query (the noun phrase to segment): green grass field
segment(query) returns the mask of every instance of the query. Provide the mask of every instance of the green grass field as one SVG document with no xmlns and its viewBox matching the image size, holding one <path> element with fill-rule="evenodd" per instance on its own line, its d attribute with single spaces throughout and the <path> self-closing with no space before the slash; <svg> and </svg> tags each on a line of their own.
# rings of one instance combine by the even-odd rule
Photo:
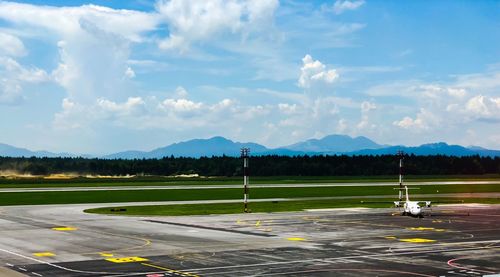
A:
<svg viewBox="0 0 500 277">
<path fill-rule="evenodd" d="M 242 213 L 243 208 L 242 203 L 224 203 L 220 204 L 198 204 L 176 205 L 151 205 L 147 206 L 109 207 L 85 210 L 84 212 L 102 214 L 125 215 L 173 216 L 186 215 L 232 214 Z M 360 203 L 360 200 L 352 199 L 347 200 L 324 200 L 273 202 L 255 202 L 248 204 L 252 212 L 266 212 L 264 213 L 275 212 L 298 211 L 308 209 L 341 208 L 357 207 L 374 208 L 386 208 L 393 207 L 392 202 L 395 199 L 365 199 L 365 203 Z M 468 198 L 463 200 L 464 203 L 479 203 L 500 204 L 500 199 L 482 199 Z M 449 202 L 456 203 L 456 199 L 446 198 L 429 198 L 430 201 L 444 203 Z M 370 203 L 372 201 L 377 203 Z"/>
<path fill-rule="evenodd" d="M 268 212 L 295 211 L 307 209 L 350 207 L 390 207 L 397 194 L 396 188 L 397 182 L 394 176 L 328 177 L 257 177 L 251 178 L 250 193 L 251 199 L 290 198 L 295 201 L 265 202 L 259 202 L 251 203 L 252 212 Z M 213 189 L 187 189 L 154 190 L 86 191 L 26 192 L 0 192 L 0 206 L 7 205 L 75 204 L 80 203 L 113 203 L 136 202 L 205 200 L 229 200 L 242 198 L 242 188 L 228 188 Z M 139 177 L 127 179 L 101 179 L 83 178 L 50 180 L 41 178 L 29 179 L 10 179 L 0 178 L 0 188 L 39 188 L 62 187 L 145 186 L 196 185 L 218 185 L 241 184 L 241 177 L 193 178 L 147 177 Z M 406 183 L 411 186 L 411 181 L 465 181 L 478 180 L 499 181 L 492 184 L 476 184 L 438 185 L 422 186 L 417 190 L 413 190 L 411 194 L 477 193 L 490 192 L 500 193 L 500 175 L 469 176 L 407 176 Z M 126 207 L 126 212 L 111 212 L 109 208 L 94 209 L 88 212 L 134 215 L 179 215 L 237 213 L 241 212 L 241 204 L 237 203 L 224 204 L 172 205 L 133 207 Z M 395 185 L 383 186 L 360 186 L 318 187 L 313 184 L 341 182 L 393 182 Z M 251 184 L 300 184 L 311 184 L 307 187 L 291 188 L 252 188 Z M 310 197 L 341 197 L 344 196 L 356 197 L 355 199 L 298 201 L 298 198 Z M 465 202 L 492 203 L 500 203 L 499 198 L 485 199 L 466 198 Z M 387 199 L 370 199 L 365 197 L 387 195 Z M 438 195 L 424 198 L 428 200 L 438 199 Z M 365 203 L 361 204 L 362 199 Z M 373 201 L 378 203 L 369 203 Z"/>
<path fill-rule="evenodd" d="M 164 190 L 134 190 L 112 191 L 85 191 L 35 192 L 6 192 L 0 193 L 0 205 L 26 205 L 49 204 L 94 203 L 135 202 L 164 201 L 201 200 L 211 200 L 238 199 L 242 198 L 242 189 L 236 188 L 224 188 L 222 189 L 186 189 Z M 313 187 L 285 188 L 254 188 L 249 191 L 252 199 L 287 198 L 316 197 L 351 196 L 392 195 L 396 195 L 395 186 L 383 186 L 363 187 L 359 186 L 345 187 Z M 412 191 L 412 194 L 459 193 L 488 192 L 500 192 L 500 184 L 479 184 L 475 185 L 439 185 L 421 186 L 419 190 Z"/>
<path fill-rule="evenodd" d="M 21 178 L 15 179 L 11 179 L 0 177 L 0 188 L 24 188 L 47 187 L 90 187 L 113 186 L 148 186 L 191 185 L 217 185 L 242 184 L 242 177 L 218 177 L 202 178 L 204 177 L 192 178 L 158 177 L 111 178 L 83 178 L 83 177 L 68 179 Z M 325 183 L 358 182 L 392 182 L 397 183 L 397 176 L 322 176 L 316 177 L 312 176 L 275 176 L 271 177 L 251 177 L 251 184 L 280 184 L 284 183 L 291 184 L 306 183 L 304 184 Z M 414 176 L 410 175 L 405 177 L 405 182 L 424 181 L 471 181 L 475 180 L 490 181 L 497 181 L 500 185 L 500 175 L 472 175 Z"/>
</svg>

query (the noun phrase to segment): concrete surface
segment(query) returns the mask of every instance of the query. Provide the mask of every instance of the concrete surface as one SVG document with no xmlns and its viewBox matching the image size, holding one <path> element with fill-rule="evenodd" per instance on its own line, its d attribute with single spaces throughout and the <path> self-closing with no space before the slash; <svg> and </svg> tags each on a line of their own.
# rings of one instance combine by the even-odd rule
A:
<svg viewBox="0 0 500 277">
<path fill-rule="evenodd" d="M 176 276 L 192 277 L 199 276 L 481 276 L 500 272 L 500 205 L 452 205 L 433 208 L 431 215 L 422 219 L 400 216 L 395 209 L 355 209 L 315 210 L 285 213 L 171 217 L 125 217 L 84 214 L 83 209 L 104 206 L 108 204 L 62 205 L 0 207 L 0 265 L 28 276 L 144 276 L 153 277 Z"/>
</svg>

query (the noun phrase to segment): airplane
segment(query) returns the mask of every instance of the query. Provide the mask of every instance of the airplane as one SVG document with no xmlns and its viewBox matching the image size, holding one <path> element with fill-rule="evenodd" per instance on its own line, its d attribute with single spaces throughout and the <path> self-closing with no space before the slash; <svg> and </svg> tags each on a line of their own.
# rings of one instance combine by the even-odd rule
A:
<svg viewBox="0 0 500 277">
<path fill-rule="evenodd" d="M 399 208 L 403 205 L 403 211 L 402 215 L 406 215 L 416 217 L 422 218 L 423 216 L 422 210 L 423 210 L 419 203 L 425 203 L 425 207 L 430 208 L 431 206 L 431 201 L 412 201 L 409 199 L 408 188 L 407 186 L 404 186 L 405 191 L 406 201 L 394 201 L 394 205 Z M 400 192 L 400 198 L 401 196 L 401 190 Z"/>
<path fill-rule="evenodd" d="M 394 205 L 399 209 L 403 204 L 403 211 L 402 215 L 407 215 L 417 217 L 423 217 L 422 208 L 418 203 L 425 203 L 425 207 L 431 208 L 431 201 L 411 201 L 409 198 L 408 187 L 403 185 L 403 160 L 404 156 L 402 151 L 398 151 L 397 155 L 399 156 L 399 201 L 394 201 Z M 403 201 L 403 186 L 406 193 L 406 201 Z"/>
</svg>

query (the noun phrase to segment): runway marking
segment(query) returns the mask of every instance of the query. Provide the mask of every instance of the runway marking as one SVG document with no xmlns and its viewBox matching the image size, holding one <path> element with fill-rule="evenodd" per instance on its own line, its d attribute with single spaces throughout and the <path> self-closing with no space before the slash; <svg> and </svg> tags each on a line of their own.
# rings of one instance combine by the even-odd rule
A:
<svg viewBox="0 0 500 277">
<path fill-rule="evenodd" d="M 53 253 L 51 252 L 36 252 L 38 253 L 33 253 L 34 256 L 41 257 L 50 257 L 57 256 Z"/>
<path fill-rule="evenodd" d="M 289 237 L 291 238 L 287 238 L 287 240 L 292 241 L 303 241 L 307 240 L 305 238 L 295 237 Z"/>
<path fill-rule="evenodd" d="M 98 253 L 103 257 L 112 257 L 115 256 L 111 253 L 108 253 L 100 252 L 102 253 Z"/>
<path fill-rule="evenodd" d="M 390 273 L 396 275 L 400 276 L 405 275 L 421 276 L 426 277 L 434 277 L 434 275 L 420 274 L 420 273 L 404 271 L 391 270 L 371 269 L 336 269 L 332 268 L 330 269 L 307 270 L 291 272 L 285 272 L 265 274 L 261 274 L 258 276 L 266 276 L 287 275 L 296 274 L 305 275 L 303 276 L 308 275 L 313 273 L 324 272 L 344 271 L 365 272 L 371 273 L 372 272 Z"/>
<path fill-rule="evenodd" d="M 59 231 L 74 231 L 78 229 L 75 227 L 63 226 L 65 227 L 56 227 L 52 228 L 52 230 Z"/>
<path fill-rule="evenodd" d="M 473 272 L 475 271 L 479 272 L 488 273 L 494 274 L 495 272 L 483 270 L 476 269 L 470 268 L 453 263 L 458 260 L 461 260 L 471 258 L 469 257 L 460 257 L 462 258 L 457 258 L 447 261 L 447 264 L 451 267 L 459 269 L 468 270 Z"/>
<path fill-rule="evenodd" d="M 141 263 L 142 265 L 155 268 L 158 269 L 163 270 L 169 273 L 174 273 L 182 276 L 189 277 L 198 277 L 200 276 L 189 272 L 185 272 L 172 269 L 147 263 Z"/>
<path fill-rule="evenodd" d="M 383 238 L 390 239 L 396 239 L 396 237 L 394 236 L 386 236 Z"/>
<path fill-rule="evenodd" d="M 261 225 L 261 221 L 259 220 L 258 220 L 255 225 L 257 227 L 259 227 Z"/>
<path fill-rule="evenodd" d="M 124 257 L 120 258 L 109 258 L 104 260 L 115 263 L 125 263 L 140 262 L 149 261 L 148 259 L 140 257 Z"/>
<path fill-rule="evenodd" d="M 443 253 L 454 252 L 467 251 L 487 249 L 496 248 L 494 249 L 500 248 L 500 246 L 496 247 L 487 247 L 477 247 L 461 248 L 438 250 L 434 249 L 428 250 L 416 251 L 412 251 L 393 253 L 382 253 L 362 255 L 343 256 L 341 257 L 328 258 L 306 259 L 289 261 L 285 261 L 267 262 L 254 264 L 242 265 L 217 266 L 213 267 L 198 268 L 188 269 L 191 271 L 201 271 L 222 269 L 237 268 L 264 267 L 274 265 L 280 265 L 301 263 L 322 262 L 326 262 L 338 260 L 346 260 L 366 258 L 385 257 L 389 257 L 407 255 L 412 255 L 434 253 Z"/>
<path fill-rule="evenodd" d="M 443 229 L 438 229 L 431 227 L 409 227 L 411 228 L 406 228 L 410 230 L 421 231 L 430 231 L 443 232 L 447 230 Z"/>
<path fill-rule="evenodd" d="M 122 234 L 115 234 L 106 232 L 98 231 L 91 230 L 90 232 L 94 232 L 95 233 L 108 235 L 112 236 L 119 237 L 136 240 L 140 240 L 144 242 L 142 245 L 140 245 L 128 247 L 117 249 L 109 249 L 103 250 L 100 252 L 93 252 L 81 253 L 79 254 L 86 255 L 99 254 L 103 253 L 107 253 L 116 252 L 114 253 L 125 252 L 141 248 L 151 245 L 151 241 L 148 239 L 137 237 L 121 235 Z"/>
<path fill-rule="evenodd" d="M 410 238 L 406 239 L 398 239 L 403 242 L 416 243 L 427 243 L 436 242 L 436 240 L 420 238 Z"/>
<path fill-rule="evenodd" d="M 56 268 L 66 271 L 78 273 L 93 274 L 101 274 L 99 275 L 108 274 L 114 274 L 112 275 L 121 274 L 127 274 L 129 273 L 113 272 L 102 272 L 90 271 L 78 270 L 65 267 L 45 261 L 34 258 L 20 254 L 15 252 L 0 248 L 0 251 L 9 254 L 16 256 L 32 261 L 42 264 L 43 264 Z"/>
</svg>

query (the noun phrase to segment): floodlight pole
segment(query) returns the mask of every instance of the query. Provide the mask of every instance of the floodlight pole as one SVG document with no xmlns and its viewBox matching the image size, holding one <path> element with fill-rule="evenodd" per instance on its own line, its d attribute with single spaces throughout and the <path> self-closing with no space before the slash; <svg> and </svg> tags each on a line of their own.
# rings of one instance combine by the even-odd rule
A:
<svg viewBox="0 0 500 277">
<path fill-rule="evenodd" d="M 399 158 L 399 201 L 402 201 L 403 182 L 403 161 L 404 155 L 403 151 L 399 150 L 397 153 L 397 154 Z"/>
<path fill-rule="evenodd" d="M 241 148 L 241 157 L 243 158 L 244 166 L 243 173 L 244 177 L 243 182 L 244 180 L 244 199 L 243 197 L 244 205 L 244 212 L 247 213 L 251 211 L 248 209 L 249 191 L 249 186 L 248 188 L 249 182 L 249 172 L 248 168 L 249 162 L 249 157 L 250 149 L 248 148 Z"/>
</svg>

